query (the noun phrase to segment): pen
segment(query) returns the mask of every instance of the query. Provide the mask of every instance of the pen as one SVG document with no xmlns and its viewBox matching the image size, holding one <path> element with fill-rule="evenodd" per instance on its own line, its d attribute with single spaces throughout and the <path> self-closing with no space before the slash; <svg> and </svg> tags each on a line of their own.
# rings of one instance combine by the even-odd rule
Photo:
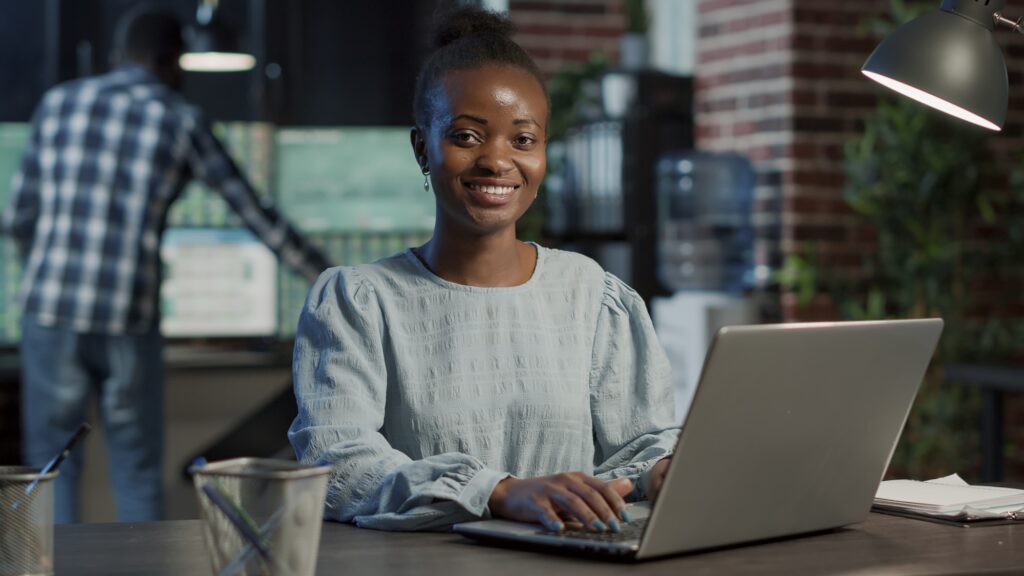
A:
<svg viewBox="0 0 1024 576">
<path fill-rule="evenodd" d="M 26 497 L 30 495 L 44 476 L 52 471 L 56 470 L 80 440 L 86 436 L 91 430 L 91 426 L 88 422 L 83 422 L 63 447 L 60 452 L 43 467 L 36 478 L 26 487 L 24 494 Z M 12 505 L 12 509 L 18 509 L 19 502 L 15 501 Z"/>
<path fill-rule="evenodd" d="M 209 483 L 202 486 L 202 490 L 210 500 L 225 516 L 235 527 L 239 532 L 257 551 L 263 558 L 273 563 L 270 552 L 264 544 L 259 534 L 240 516 L 236 510 L 237 507 L 232 505 L 226 496 L 212 484 Z"/>
<path fill-rule="evenodd" d="M 243 548 L 235 557 L 235 558 L 224 566 L 218 576 L 232 576 L 245 568 L 247 561 L 252 555 L 256 553 L 256 549 L 251 544 L 247 544 Z M 259 530 L 260 538 L 265 538 L 277 529 L 284 512 L 283 506 L 276 511 L 271 516 Z M 286 573 L 282 570 L 282 574 Z"/>
</svg>

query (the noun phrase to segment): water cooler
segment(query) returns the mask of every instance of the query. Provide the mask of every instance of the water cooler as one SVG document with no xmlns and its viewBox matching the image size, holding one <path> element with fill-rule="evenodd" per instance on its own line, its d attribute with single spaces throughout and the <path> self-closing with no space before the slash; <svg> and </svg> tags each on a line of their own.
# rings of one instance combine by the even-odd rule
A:
<svg viewBox="0 0 1024 576">
<path fill-rule="evenodd" d="M 749 159 L 737 154 L 684 151 L 662 155 L 657 165 L 656 174 L 657 215 L 657 270 L 659 282 L 673 294 L 652 299 L 651 312 L 658 335 L 671 363 L 677 416 L 681 420 L 689 409 L 707 350 L 716 331 L 722 326 L 757 323 L 757 307 L 749 295 L 759 276 L 754 261 L 754 235 L 752 215 L 755 174 Z"/>
</svg>

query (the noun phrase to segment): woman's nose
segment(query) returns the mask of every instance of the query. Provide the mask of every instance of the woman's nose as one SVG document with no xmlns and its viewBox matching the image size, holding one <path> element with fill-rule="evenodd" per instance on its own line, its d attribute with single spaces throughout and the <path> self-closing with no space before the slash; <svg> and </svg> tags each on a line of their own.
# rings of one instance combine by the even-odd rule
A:
<svg viewBox="0 0 1024 576">
<path fill-rule="evenodd" d="M 514 167 L 509 151 L 498 143 L 489 143 L 480 148 L 480 153 L 477 157 L 476 162 L 476 166 L 496 175 L 501 175 L 512 171 Z"/>
</svg>

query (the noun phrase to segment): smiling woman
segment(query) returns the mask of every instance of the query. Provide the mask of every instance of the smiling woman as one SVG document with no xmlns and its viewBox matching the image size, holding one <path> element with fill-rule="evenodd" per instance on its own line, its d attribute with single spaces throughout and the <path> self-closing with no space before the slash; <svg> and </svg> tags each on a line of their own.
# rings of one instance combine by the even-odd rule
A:
<svg viewBox="0 0 1024 576">
<path fill-rule="evenodd" d="M 442 278 L 478 286 L 512 286 L 524 283 L 532 274 L 536 259 L 536 249 L 515 240 L 515 224 L 535 199 L 546 168 L 545 126 L 548 114 L 546 95 L 542 85 L 534 75 L 517 67 L 489 65 L 480 68 L 450 71 L 437 86 L 427 119 L 411 131 L 413 148 L 422 170 L 430 176 L 437 202 L 437 222 L 433 238 L 417 252 L 428 267 Z M 480 255 L 492 262 L 492 266 L 478 267 Z M 517 266 L 506 266 L 504 262 L 515 262 Z"/>
<path fill-rule="evenodd" d="M 572 521 L 595 531 L 619 531 L 626 500 L 655 498 L 677 437 L 667 363 L 642 300 L 634 291 L 586 257 L 518 241 L 515 224 L 533 202 L 545 173 L 548 96 L 536 65 L 510 37 L 513 31 L 507 18 L 475 8 L 465 8 L 443 17 L 437 30 L 437 49 L 427 60 L 417 82 L 411 149 L 436 198 L 436 226 L 430 241 L 369 265 L 328 269 L 311 289 L 297 330 L 293 377 L 299 413 L 288 434 L 300 460 L 332 466 L 325 517 L 373 528 L 407 530 L 444 528 L 458 522 L 492 515 L 542 524 L 555 531 Z"/>
</svg>

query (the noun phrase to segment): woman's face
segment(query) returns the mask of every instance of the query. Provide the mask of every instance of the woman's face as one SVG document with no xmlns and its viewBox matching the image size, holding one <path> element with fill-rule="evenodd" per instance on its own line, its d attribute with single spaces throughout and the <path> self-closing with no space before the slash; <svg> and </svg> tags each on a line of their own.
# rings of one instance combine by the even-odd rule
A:
<svg viewBox="0 0 1024 576">
<path fill-rule="evenodd" d="M 486 235 L 514 229 L 515 223 L 526 211 L 535 198 L 546 169 L 546 124 L 548 117 L 547 99 L 537 79 L 528 72 L 516 67 L 489 66 L 475 69 L 454 71 L 447 74 L 431 96 L 431 115 L 426 133 L 413 129 L 413 145 L 419 161 L 428 167 L 438 206 L 438 225 L 443 229 L 455 227 L 473 235 Z"/>
</svg>

